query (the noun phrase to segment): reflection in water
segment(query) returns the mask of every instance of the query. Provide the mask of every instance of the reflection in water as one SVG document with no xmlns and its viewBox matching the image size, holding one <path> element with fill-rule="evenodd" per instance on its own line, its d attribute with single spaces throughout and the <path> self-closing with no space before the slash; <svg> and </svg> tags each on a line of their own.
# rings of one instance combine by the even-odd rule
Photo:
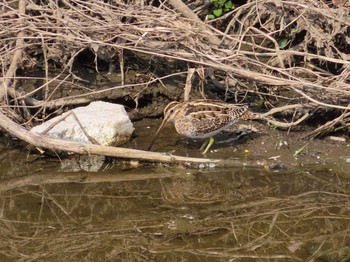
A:
<svg viewBox="0 0 350 262">
<path fill-rule="evenodd" d="M 36 161 L 26 170 L 35 170 L 34 174 L 25 176 L 3 176 L 0 186 L 1 214 L 1 261 L 14 260 L 97 261 L 103 260 L 118 261 L 226 261 L 230 260 L 247 261 L 259 259 L 276 261 L 287 260 L 304 261 L 313 257 L 333 261 L 345 261 L 349 259 L 349 212 L 348 180 L 333 186 L 331 182 L 334 176 L 324 170 L 310 171 L 309 175 L 317 175 L 318 181 L 302 172 L 268 173 L 264 170 L 250 169 L 231 169 L 195 170 L 178 167 L 151 166 L 135 169 L 117 167 L 97 173 L 59 173 L 59 162 Z M 345 190 L 340 194 L 339 187 Z M 5 171 L 12 168 L 4 166 Z"/>
</svg>

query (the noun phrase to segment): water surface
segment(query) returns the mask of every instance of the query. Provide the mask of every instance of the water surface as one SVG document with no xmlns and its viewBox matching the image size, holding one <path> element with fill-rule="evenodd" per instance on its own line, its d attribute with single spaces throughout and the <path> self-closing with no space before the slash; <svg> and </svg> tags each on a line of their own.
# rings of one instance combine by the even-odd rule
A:
<svg viewBox="0 0 350 262">
<path fill-rule="evenodd" d="M 350 257 L 350 221 L 348 152 L 345 144 L 329 143 L 321 149 L 322 141 L 310 142 L 304 152 L 293 157 L 294 151 L 307 142 L 270 130 L 266 135 L 247 137 L 227 143 L 221 138 L 207 157 L 231 157 L 245 159 L 276 159 L 276 169 L 259 168 L 208 168 L 204 169 L 160 164 L 130 163 L 106 159 L 98 172 L 87 172 L 75 167 L 70 169 L 64 164 L 67 157 L 43 156 L 3 140 L 0 156 L 1 181 L 0 186 L 1 215 L 0 226 L 1 234 L 0 261 L 211 261 L 341 261 L 348 261 Z M 199 157 L 198 148 L 199 142 L 188 141 L 175 135 L 170 125 L 155 146 L 154 150 Z M 149 132 L 157 128 L 159 121 L 138 122 L 134 139 L 126 147 L 146 148 L 150 139 Z M 279 141 L 288 141 L 279 147 Z"/>
</svg>

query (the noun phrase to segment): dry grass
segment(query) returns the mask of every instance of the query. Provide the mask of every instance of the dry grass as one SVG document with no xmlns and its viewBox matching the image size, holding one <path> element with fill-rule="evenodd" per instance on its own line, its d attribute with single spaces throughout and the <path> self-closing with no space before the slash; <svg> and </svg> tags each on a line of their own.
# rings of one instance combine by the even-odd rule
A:
<svg viewBox="0 0 350 262">
<path fill-rule="evenodd" d="M 97 91 L 88 89 L 76 82 L 84 83 L 84 80 L 75 75 L 72 70 L 73 63 L 80 53 L 89 50 L 93 52 L 98 60 L 123 62 L 123 55 L 125 51 L 163 59 L 158 61 L 185 61 L 197 69 L 198 76 L 205 78 L 202 69 L 209 69 L 209 81 L 229 94 L 244 97 L 248 92 L 263 100 L 267 109 L 287 104 L 302 105 L 302 109 L 292 111 L 291 115 L 311 109 L 335 109 L 345 113 L 348 109 L 350 86 L 349 82 L 350 66 L 346 34 L 350 24 L 347 7 L 329 7 L 324 2 L 304 1 L 281 1 L 277 4 L 273 1 L 249 1 L 217 20 L 208 22 L 204 31 L 202 22 L 185 18 L 165 3 L 158 8 L 138 2 L 126 4 L 121 1 L 110 1 L 106 3 L 96 0 L 83 1 L 73 0 L 41 5 L 34 1 L 19 1 L 27 5 L 18 7 L 11 1 L 3 1 L 0 5 L 0 38 L 1 44 L 0 53 L 3 82 L 0 95 L 7 97 L 2 107 L 6 109 L 10 105 L 12 109 L 7 109 L 12 118 L 20 122 L 33 120 L 33 117 L 45 115 L 46 109 L 59 109 L 67 105 L 86 103 L 121 88 L 129 89 L 128 84 Z M 35 90 L 28 92 L 23 85 L 27 71 L 42 69 L 44 74 Z M 61 86 L 73 86 L 81 92 L 79 94 L 57 99 Z M 349 123 L 346 117 L 336 122 L 337 128 L 347 128 Z M 328 123 L 314 135 L 333 130 Z M 41 109 L 34 114 L 24 109 L 29 107 Z M 281 47 L 280 41 L 289 42 L 285 47 Z M 43 96 L 39 99 L 34 95 L 42 92 Z M 60 71 L 52 75 L 54 67 Z M 142 86 L 149 86 L 149 81 L 145 81 Z M 220 41 L 220 47 L 216 43 L 213 39 Z M 98 63 L 94 65 L 98 71 Z M 220 27 L 221 31 L 212 26 Z M 133 99 L 138 100 L 137 94 Z"/>
</svg>

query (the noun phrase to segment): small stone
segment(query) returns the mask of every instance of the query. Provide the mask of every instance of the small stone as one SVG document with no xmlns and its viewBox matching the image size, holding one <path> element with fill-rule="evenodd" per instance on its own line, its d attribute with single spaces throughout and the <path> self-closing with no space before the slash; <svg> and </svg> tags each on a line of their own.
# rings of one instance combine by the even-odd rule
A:
<svg viewBox="0 0 350 262">
<path fill-rule="evenodd" d="M 328 136 L 327 139 L 332 141 L 339 142 L 346 142 L 346 139 L 344 137 L 332 136 Z"/>
</svg>

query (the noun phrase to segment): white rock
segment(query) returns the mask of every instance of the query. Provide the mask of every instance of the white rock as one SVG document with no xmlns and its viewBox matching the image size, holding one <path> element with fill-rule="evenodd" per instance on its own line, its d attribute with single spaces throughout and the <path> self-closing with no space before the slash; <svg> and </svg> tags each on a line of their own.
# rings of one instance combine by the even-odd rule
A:
<svg viewBox="0 0 350 262">
<path fill-rule="evenodd" d="M 99 101 L 88 104 L 88 106 L 75 108 L 69 112 L 65 113 L 31 129 L 31 132 L 35 132 L 41 134 L 51 126 L 54 126 L 45 135 L 52 138 L 87 143 L 92 143 L 84 133 L 81 127 L 82 126 L 87 134 L 101 145 L 108 145 L 117 146 L 127 142 L 130 138 L 134 130 L 133 125 L 122 105 Z M 64 118 L 68 113 L 68 117 Z"/>
</svg>

